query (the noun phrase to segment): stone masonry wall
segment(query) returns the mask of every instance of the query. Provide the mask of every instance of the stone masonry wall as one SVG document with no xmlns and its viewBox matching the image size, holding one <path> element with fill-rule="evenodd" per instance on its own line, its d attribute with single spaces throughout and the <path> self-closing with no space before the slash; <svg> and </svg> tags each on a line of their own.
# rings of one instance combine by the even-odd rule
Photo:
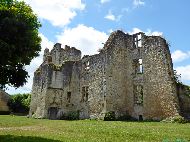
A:
<svg viewBox="0 0 190 142">
<path fill-rule="evenodd" d="M 10 97 L 7 93 L 2 90 L 0 90 L 0 111 L 9 111 L 9 108 L 7 104 L 10 98 Z"/>
<path fill-rule="evenodd" d="M 190 119 L 190 87 L 188 86 L 186 86 L 180 83 L 178 83 L 177 86 L 177 93 L 179 98 L 179 102 L 181 110 L 181 116 L 182 114 L 185 118 Z"/>
<path fill-rule="evenodd" d="M 180 114 L 179 100 L 177 95 L 176 86 L 174 82 L 174 78 L 173 67 L 168 45 L 163 38 L 155 36 L 147 36 L 143 33 L 139 33 L 132 35 L 126 34 L 121 31 L 116 31 L 111 34 L 100 53 L 92 56 L 84 56 L 81 60 L 81 52 L 75 48 L 67 46 L 63 49 L 59 43 L 55 44 L 52 50 L 45 49 L 44 54 L 44 60 L 40 67 L 36 71 L 34 75 L 31 106 L 30 107 L 30 116 L 40 118 L 61 119 L 62 116 L 71 112 L 79 112 L 80 119 L 91 118 L 104 118 L 105 113 L 111 111 L 115 113 L 116 117 L 124 115 L 129 115 L 137 119 L 151 119 L 160 120 L 172 116 Z"/>
<path fill-rule="evenodd" d="M 126 47 L 131 45 L 126 36 L 123 32 L 117 31 L 119 32 L 113 33 L 114 39 L 109 39 L 111 40 L 110 44 L 108 38 L 108 45 L 107 43 L 105 47 L 106 49 L 106 58 L 107 62 L 106 71 L 106 81 L 107 85 L 106 96 L 106 111 L 114 111 L 116 115 L 116 117 L 127 113 L 132 114 L 133 108 L 133 96 L 131 91 L 132 85 L 132 76 L 131 78 L 132 70 L 132 64 L 130 60 L 130 50 Z"/>
<path fill-rule="evenodd" d="M 83 66 L 82 64 L 81 81 L 80 79 L 81 85 L 81 91 L 82 89 L 82 88 L 87 87 L 88 89 L 87 95 L 85 99 L 84 98 L 83 99 L 84 95 L 82 95 L 82 99 L 81 103 L 86 104 L 87 110 L 88 108 L 89 117 L 94 118 L 101 117 L 101 115 L 103 112 L 105 108 L 104 103 L 104 94 L 106 93 L 105 86 L 106 88 L 105 79 L 105 69 L 104 54 L 98 54 L 96 55 L 83 57 L 82 62 Z M 81 92 L 82 94 L 84 93 L 82 92 Z"/>
<path fill-rule="evenodd" d="M 171 116 L 178 115 L 179 113 L 179 107 L 178 100 L 176 92 L 176 87 L 174 82 L 173 67 L 171 60 L 171 58 L 168 46 L 165 40 L 160 37 L 146 37 L 144 45 L 144 51 L 142 57 L 144 68 L 144 75 L 143 73 L 144 79 L 144 114 L 146 119 L 158 119 L 158 120 Z"/>
</svg>

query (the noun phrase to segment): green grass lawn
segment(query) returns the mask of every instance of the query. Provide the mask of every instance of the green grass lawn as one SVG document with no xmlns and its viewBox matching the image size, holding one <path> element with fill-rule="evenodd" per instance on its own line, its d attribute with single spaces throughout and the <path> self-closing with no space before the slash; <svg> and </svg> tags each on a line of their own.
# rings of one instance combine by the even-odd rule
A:
<svg viewBox="0 0 190 142">
<path fill-rule="evenodd" d="M 137 142 L 144 141 L 150 141 L 152 142 L 156 141 L 163 142 L 186 142 L 190 141 L 190 123 L 182 124 L 155 122 L 132 122 L 110 121 L 105 121 L 85 120 L 71 121 L 57 120 L 35 119 L 28 118 L 19 116 L 0 116 L 0 142 L 59 142 L 63 141 L 70 142 L 80 141 L 85 142 L 105 142 L 103 141 L 110 142 L 129 142 L 133 141 Z"/>
</svg>

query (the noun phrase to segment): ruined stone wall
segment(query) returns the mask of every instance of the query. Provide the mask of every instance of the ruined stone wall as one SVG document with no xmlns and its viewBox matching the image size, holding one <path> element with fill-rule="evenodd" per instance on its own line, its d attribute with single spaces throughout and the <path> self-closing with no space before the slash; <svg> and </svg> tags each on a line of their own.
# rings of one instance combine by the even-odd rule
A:
<svg viewBox="0 0 190 142">
<path fill-rule="evenodd" d="M 51 64 L 42 64 L 35 74 L 33 84 L 33 88 L 31 101 L 30 108 L 30 116 L 34 115 L 34 117 L 39 118 L 48 118 L 52 116 L 50 116 L 51 110 L 49 109 L 57 109 L 56 112 L 57 110 L 56 118 L 61 117 L 61 115 L 70 111 L 75 111 L 77 108 L 80 109 L 79 105 L 80 99 L 80 85 L 79 78 L 80 66 L 81 66 L 80 62 L 76 61 L 67 61 L 58 68 L 56 68 L 54 64 L 50 63 Z"/>
<path fill-rule="evenodd" d="M 56 65 L 61 65 L 63 62 L 68 61 L 77 61 L 81 59 L 81 51 L 76 49 L 76 48 L 65 45 L 65 48 L 61 48 L 61 44 L 60 43 L 56 43 L 53 48 L 49 53 L 49 50 L 47 49 L 45 49 L 44 54 L 44 62 L 49 60 L 49 62 L 51 62 Z"/>
<path fill-rule="evenodd" d="M 177 86 L 177 93 L 179 98 L 179 102 L 181 110 L 181 115 L 188 119 L 190 119 L 190 90 L 189 86 L 186 86 L 182 84 L 178 83 Z"/>
<path fill-rule="evenodd" d="M 81 95 L 82 93 L 81 103 L 84 104 L 84 105 L 88 111 L 88 113 L 89 117 L 94 118 L 100 118 L 105 108 L 104 100 L 106 91 L 105 76 L 105 58 L 104 54 L 99 53 L 101 54 L 99 54 L 90 56 L 87 56 L 82 59 L 82 63 L 81 82 Z M 88 90 L 83 90 L 86 88 Z"/>
<path fill-rule="evenodd" d="M 7 104 L 10 98 L 9 95 L 2 90 L 0 90 L 0 111 L 9 111 L 9 108 Z"/>
<path fill-rule="evenodd" d="M 50 51 L 47 48 L 44 52 L 44 61 L 37 71 L 35 72 L 33 84 L 31 107 L 30 108 L 30 115 L 33 115 L 38 118 L 60 119 L 63 115 L 73 111 L 78 111 L 80 114 L 80 119 L 91 118 L 103 118 L 106 112 L 113 111 L 117 117 L 124 115 L 129 115 L 137 119 L 154 119 L 158 120 L 179 114 L 179 104 L 176 91 L 176 87 L 174 81 L 173 67 L 168 45 L 163 38 L 155 36 L 147 36 L 142 33 L 138 33 L 133 35 L 126 34 L 120 30 L 112 33 L 99 54 L 88 56 L 84 56 L 81 60 L 81 52 L 74 48 L 67 46 L 63 49 L 60 44 L 55 44 L 54 48 Z"/>
<path fill-rule="evenodd" d="M 77 75 L 79 81 L 79 74 L 78 71 L 76 74 L 76 67 L 75 69 L 76 63 L 78 67 L 77 61 L 81 59 L 81 51 L 78 50 L 73 47 L 71 49 L 69 46 L 65 46 L 65 49 L 61 48 L 61 44 L 57 43 L 49 53 L 49 49 L 45 49 L 44 54 L 44 60 L 40 67 L 38 68 L 34 74 L 33 85 L 31 101 L 30 108 L 30 116 L 33 117 L 31 116 L 38 118 L 46 118 L 50 117 L 50 113 L 49 109 L 51 108 L 63 114 L 65 111 L 69 111 L 74 106 L 76 107 L 76 100 L 75 96 L 79 97 L 79 82 L 78 80 L 77 84 L 75 78 Z M 72 100 L 71 98 L 68 104 L 68 101 L 67 92 L 71 92 L 71 94 Z"/>
<path fill-rule="evenodd" d="M 30 107 L 30 111 L 29 113 L 30 117 L 41 118 L 45 118 L 46 114 L 45 109 L 46 102 L 45 100 L 46 96 L 46 92 L 48 87 L 51 74 L 51 66 L 50 66 L 47 64 L 42 64 L 35 72 L 34 74 L 32 90 L 31 100 Z"/>
<path fill-rule="evenodd" d="M 143 76 L 144 80 L 144 89 L 143 87 L 144 93 L 144 101 L 143 105 L 144 109 L 144 115 L 145 119 L 162 119 L 171 116 L 178 115 L 179 113 L 179 106 L 176 91 L 176 87 L 174 82 L 173 67 L 171 60 L 171 56 L 169 50 L 169 48 L 166 42 L 163 38 L 159 37 L 146 37 L 144 44 L 144 48 L 142 54 L 142 59 L 144 70 Z"/>
<path fill-rule="evenodd" d="M 62 117 L 62 115 L 67 114 L 68 112 L 80 110 L 81 109 L 80 104 L 80 80 L 79 82 L 80 76 L 80 62 L 74 61 L 68 61 L 63 64 L 59 71 L 54 71 L 53 69 L 52 79 L 50 85 L 47 90 L 46 93 L 46 102 L 45 109 L 47 116 L 45 117 L 50 117 L 50 109 L 52 108 L 56 108 L 57 110 L 57 118 Z M 58 81 L 60 81 L 58 84 L 54 83 L 56 80 L 55 78 L 59 78 Z"/>
<path fill-rule="evenodd" d="M 140 117 L 143 119 L 154 119 L 159 120 L 170 116 L 179 115 L 179 105 L 177 96 L 176 91 L 176 87 L 174 82 L 173 67 L 169 50 L 168 46 L 165 40 L 160 37 L 148 37 L 141 33 L 136 34 L 131 36 L 125 34 L 120 31 L 117 31 L 110 36 L 111 40 L 108 39 L 105 47 L 107 47 L 105 53 L 107 57 L 106 76 L 106 111 L 114 111 L 117 116 L 128 114 L 135 118 L 139 119 Z M 140 88 L 142 94 L 141 98 L 136 98 L 136 92 L 137 92 L 136 88 Z"/>
<path fill-rule="evenodd" d="M 131 113 L 133 110 L 133 96 L 131 91 L 132 89 L 132 76 L 131 78 L 132 70 L 132 63 L 130 59 L 130 49 L 126 47 L 132 46 L 129 39 L 130 37 L 126 37 L 126 36 L 123 32 L 119 31 L 118 31 L 114 33 L 109 37 L 114 39 L 109 39 L 104 48 L 105 48 L 106 60 L 107 64 L 106 69 L 106 82 L 107 86 L 106 93 L 106 111 L 114 111 L 116 115 L 116 117 L 128 113 L 132 114 Z"/>
</svg>

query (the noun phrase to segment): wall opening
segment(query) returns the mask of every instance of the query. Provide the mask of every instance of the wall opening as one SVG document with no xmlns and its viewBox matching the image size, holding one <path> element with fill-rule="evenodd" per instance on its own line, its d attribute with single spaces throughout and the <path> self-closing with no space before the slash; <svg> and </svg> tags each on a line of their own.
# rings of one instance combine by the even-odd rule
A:
<svg viewBox="0 0 190 142">
<path fill-rule="evenodd" d="M 139 73 L 143 73 L 143 70 L 142 59 L 139 59 L 138 61 L 139 65 L 138 63 L 139 67 Z"/>
<path fill-rule="evenodd" d="M 143 105 L 143 86 L 141 85 L 134 85 L 134 103 L 138 105 Z"/>
<path fill-rule="evenodd" d="M 84 62 L 84 70 L 87 71 L 90 69 L 90 62 L 88 61 L 86 62 Z"/>
<path fill-rule="evenodd" d="M 71 100 L 71 92 L 69 92 L 71 91 L 67 92 L 67 100 L 69 104 Z"/>
<path fill-rule="evenodd" d="M 53 120 L 57 119 L 58 108 L 56 107 L 52 107 L 48 108 L 48 119 L 52 119 Z"/>
<path fill-rule="evenodd" d="M 142 47 L 142 36 L 140 32 L 139 34 L 135 35 L 134 40 L 134 44 L 135 48 Z"/>
<path fill-rule="evenodd" d="M 138 43 L 138 47 L 142 47 L 142 38 L 141 40 L 142 36 L 140 33 L 138 36 L 137 34 Z"/>
<path fill-rule="evenodd" d="M 143 116 L 141 115 L 139 115 L 139 121 L 143 121 Z"/>
<path fill-rule="evenodd" d="M 133 62 L 134 70 L 135 74 L 143 74 L 144 70 L 143 68 L 142 59 L 137 59 L 133 60 Z"/>
<path fill-rule="evenodd" d="M 89 93 L 88 94 L 89 90 L 89 87 L 88 86 L 84 86 L 83 88 L 82 86 L 82 97 L 81 102 L 83 102 L 86 101 L 84 102 L 88 101 L 88 97 Z"/>
</svg>

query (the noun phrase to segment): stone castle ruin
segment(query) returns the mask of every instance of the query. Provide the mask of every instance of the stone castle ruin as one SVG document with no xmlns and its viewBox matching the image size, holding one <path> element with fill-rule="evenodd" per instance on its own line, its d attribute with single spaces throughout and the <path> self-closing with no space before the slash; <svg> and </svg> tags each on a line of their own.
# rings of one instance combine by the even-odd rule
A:
<svg viewBox="0 0 190 142">
<path fill-rule="evenodd" d="M 45 48 L 43 62 L 34 74 L 32 93 L 32 98 L 30 108 L 30 117 L 40 118 L 59 119 L 63 116 L 71 112 L 79 112 L 79 119 L 96 118 L 103 119 L 107 112 L 114 112 L 115 116 L 119 117 L 127 114 L 136 119 L 147 119 L 160 120 L 172 116 L 181 114 L 181 105 L 180 104 L 174 77 L 173 66 L 169 48 L 166 40 L 158 36 L 147 36 L 141 32 L 136 34 L 130 35 L 118 30 L 112 33 L 98 54 L 90 56 L 86 55 L 81 59 L 81 51 L 73 47 L 65 46 L 65 49 L 61 48 L 61 44 L 56 43 L 51 51 Z M 186 108 L 190 106 L 182 106 Z"/>
</svg>

